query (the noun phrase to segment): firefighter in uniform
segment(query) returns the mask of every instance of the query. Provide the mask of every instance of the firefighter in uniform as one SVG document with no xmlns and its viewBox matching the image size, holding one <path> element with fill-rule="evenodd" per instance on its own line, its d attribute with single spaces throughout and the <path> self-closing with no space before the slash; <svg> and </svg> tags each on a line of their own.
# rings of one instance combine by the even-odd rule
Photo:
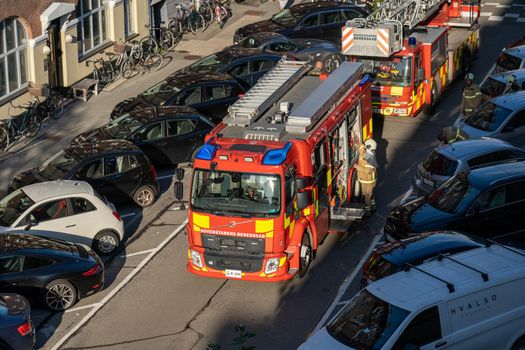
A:
<svg viewBox="0 0 525 350">
<path fill-rule="evenodd" d="M 483 95 L 480 89 L 474 82 L 474 74 L 468 73 L 465 77 L 465 83 L 466 85 L 462 95 L 461 109 L 462 115 L 468 116 L 473 113 L 473 112 L 483 101 Z"/>
<path fill-rule="evenodd" d="M 372 211 L 372 201 L 374 188 L 376 184 L 376 169 L 367 159 L 367 148 L 363 143 L 359 148 L 359 159 L 356 165 L 357 174 L 365 204 L 365 216 L 370 216 Z"/>
</svg>

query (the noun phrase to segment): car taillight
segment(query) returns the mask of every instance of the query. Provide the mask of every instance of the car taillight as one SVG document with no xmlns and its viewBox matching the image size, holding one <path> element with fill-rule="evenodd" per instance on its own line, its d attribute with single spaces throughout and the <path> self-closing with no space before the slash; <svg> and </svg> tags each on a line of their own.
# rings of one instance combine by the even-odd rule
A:
<svg viewBox="0 0 525 350">
<path fill-rule="evenodd" d="M 91 276 L 98 273 L 100 271 L 101 267 L 100 265 L 95 265 L 95 266 L 81 274 L 86 277 L 88 276 Z"/>
<path fill-rule="evenodd" d="M 122 221 L 120 214 L 116 211 L 113 211 L 112 213 L 115 218 L 119 221 Z"/>
<path fill-rule="evenodd" d="M 242 93 L 240 94 L 238 94 L 238 98 L 241 98 L 245 95 Z"/>
<path fill-rule="evenodd" d="M 155 167 L 152 165 L 150 165 L 150 171 L 153 178 L 153 181 L 157 181 L 157 173 Z"/>
<path fill-rule="evenodd" d="M 22 336 L 24 336 L 30 333 L 32 329 L 31 323 L 28 320 L 27 322 L 21 325 L 17 328 L 18 333 Z"/>
</svg>

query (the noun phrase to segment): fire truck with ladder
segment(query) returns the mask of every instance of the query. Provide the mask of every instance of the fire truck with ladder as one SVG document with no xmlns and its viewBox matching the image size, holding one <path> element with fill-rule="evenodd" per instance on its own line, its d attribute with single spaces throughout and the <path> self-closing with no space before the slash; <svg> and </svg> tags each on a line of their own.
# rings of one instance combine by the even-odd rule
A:
<svg viewBox="0 0 525 350">
<path fill-rule="evenodd" d="M 424 108 L 431 114 L 440 97 L 451 82 L 459 76 L 462 77 L 468 72 L 479 45 L 479 23 L 480 5 L 479 0 L 468 2 L 463 0 L 386 0 L 375 11 L 365 18 L 358 18 L 348 21 L 342 30 L 342 52 L 353 60 L 364 63 L 366 71 L 370 73 L 373 79 L 372 88 L 373 113 L 388 116 L 405 116 L 414 117 Z"/>
<path fill-rule="evenodd" d="M 363 204 L 357 199 L 358 189 L 354 164 L 358 159 L 358 145 L 372 136 L 372 114 L 369 76 L 364 74 L 362 63 L 344 62 L 324 80 L 310 74 L 314 68 L 307 62 L 282 60 L 230 108 L 228 116 L 208 134 L 194 161 L 187 232 L 189 241 L 187 269 L 191 272 L 202 276 L 260 281 L 280 281 L 304 275 L 319 246 L 330 232 L 346 232 L 352 220 L 363 219 Z"/>
</svg>

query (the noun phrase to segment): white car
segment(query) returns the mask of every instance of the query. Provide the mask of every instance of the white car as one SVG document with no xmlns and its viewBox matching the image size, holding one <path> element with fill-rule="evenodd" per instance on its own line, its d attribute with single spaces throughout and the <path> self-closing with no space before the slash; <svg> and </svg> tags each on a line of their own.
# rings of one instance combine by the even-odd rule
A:
<svg viewBox="0 0 525 350">
<path fill-rule="evenodd" d="M 114 252 L 119 245 L 124 236 L 124 226 L 121 218 L 113 205 L 95 192 L 89 184 L 83 181 L 59 180 L 60 181 L 45 182 L 29 185 L 16 190 L 0 201 L 0 232 L 6 232 L 16 229 L 25 228 L 28 234 L 31 233 L 31 228 L 46 231 L 46 237 L 55 238 L 91 246 L 99 255 L 108 255 Z"/>
</svg>

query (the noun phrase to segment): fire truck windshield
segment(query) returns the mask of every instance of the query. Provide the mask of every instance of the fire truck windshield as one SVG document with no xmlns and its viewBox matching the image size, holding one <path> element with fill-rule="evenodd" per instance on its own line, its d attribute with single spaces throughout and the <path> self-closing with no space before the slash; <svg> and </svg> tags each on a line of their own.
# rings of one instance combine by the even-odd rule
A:
<svg viewBox="0 0 525 350">
<path fill-rule="evenodd" d="M 371 74 L 374 79 L 374 84 L 385 86 L 410 86 L 412 82 L 412 58 L 408 57 L 399 58 L 395 57 L 391 59 L 379 60 L 370 60 L 364 59 L 360 61 L 364 64 L 366 72 Z"/>
<path fill-rule="evenodd" d="M 191 207 L 193 211 L 213 213 L 217 215 L 232 216 L 236 215 L 246 217 L 264 217 L 277 216 L 281 208 L 281 181 L 279 176 L 273 175 L 220 171 L 215 171 L 196 169 L 194 174 L 192 191 L 191 196 Z"/>
</svg>

